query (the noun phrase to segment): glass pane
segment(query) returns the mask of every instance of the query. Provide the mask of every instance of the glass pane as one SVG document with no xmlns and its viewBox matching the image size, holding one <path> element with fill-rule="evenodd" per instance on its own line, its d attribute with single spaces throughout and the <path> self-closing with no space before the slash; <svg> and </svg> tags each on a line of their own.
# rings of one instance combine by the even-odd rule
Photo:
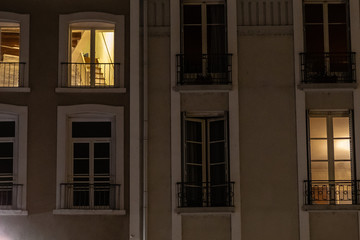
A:
<svg viewBox="0 0 360 240">
<path fill-rule="evenodd" d="M 334 138 L 346 138 L 350 137 L 349 130 L 349 117 L 334 117 L 333 120 L 333 132 Z"/>
<path fill-rule="evenodd" d="M 210 178 L 211 184 L 222 184 L 226 182 L 226 177 L 225 164 L 217 164 L 215 165 L 211 165 L 210 168 Z"/>
<path fill-rule="evenodd" d="M 188 183 L 201 183 L 202 181 L 202 166 L 196 165 L 194 165 L 186 164 L 186 177 L 185 181 Z"/>
<path fill-rule="evenodd" d="M 322 23 L 323 21 L 323 5 L 321 4 L 305 4 L 305 23 Z"/>
<path fill-rule="evenodd" d="M 76 158 L 89 158 L 89 143 L 74 143 L 74 148 L 73 157 Z"/>
<path fill-rule="evenodd" d="M 202 142 L 202 126 L 201 122 L 187 121 L 185 121 L 185 125 L 186 139 L 187 141 L 191 141 Z"/>
<path fill-rule="evenodd" d="M 91 55 L 90 57 L 91 51 L 91 31 L 89 30 L 71 30 L 71 62 L 74 63 L 90 63 Z"/>
<path fill-rule="evenodd" d="M 94 157 L 97 158 L 109 158 L 110 156 L 110 143 L 95 143 L 94 146 Z"/>
<path fill-rule="evenodd" d="M 184 5 L 184 24 L 201 24 L 201 5 Z"/>
<path fill-rule="evenodd" d="M 321 25 L 306 25 L 305 28 L 305 42 L 306 52 L 323 52 L 324 50 L 324 43 L 323 26 Z"/>
<path fill-rule="evenodd" d="M 185 73 L 201 73 L 202 71 L 202 35 L 201 26 L 185 26 L 184 29 L 184 50 L 183 48 L 184 54 L 184 69 Z"/>
<path fill-rule="evenodd" d="M 311 179 L 314 180 L 328 180 L 328 162 L 311 162 Z"/>
<path fill-rule="evenodd" d="M 311 160 L 328 160 L 327 142 L 327 140 L 310 140 L 311 156 Z"/>
<path fill-rule="evenodd" d="M 210 129 L 210 141 L 214 141 L 223 140 L 225 139 L 224 128 L 224 120 L 219 120 L 221 121 L 209 121 Z"/>
<path fill-rule="evenodd" d="M 12 175 L 13 171 L 13 159 L 11 158 L 0 158 L 0 175 Z M 6 180 L 8 179 L 2 178 L 0 176 L 0 180 Z"/>
<path fill-rule="evenodd" d="M 329 46 L 330 52 L 338 52 L 343 53 L 348 51 L 348 41 L 347 28 L 346 24 L 342 24 L 338 25 L 329 25 Z"/>
<path fill-rule="evenodd" d="M 351 180 L 351 162 L 349 161 L 343 162 L 343 161 L 341 162 L 335 162 L 335 180 Z"/>
<path fill-rule="evenodd" d="M 225 22 L 225 12 L 224 5 L 222 4 L 212 5 L 214 4 L 211 4 L 207 5 L 207 24 L 224 24 Z"/>
<path fill-rule="evenodd" d="M 326 118 L 324 118 L 310 117 L 310 138 L 327 138 L 327 131 Z"/>
<path fill-rule="evenodd" d="M 210 146 L 210 163 L 214 163 L 225 162 L 225 146 L 224 142 L 218 142 L 216 143 L 212 143 L 208 146 Z"/>
<path fill-rule="evenodd" d="M 95 86 L 114 86 L 114 64 L 113 66 L 114 60 L 114 30 L 95 30 L 95 64 L 96 62 L 95 71 Z"/>
<path fill-rule="evenodd" d="M 78 174 L 84 175 L 88 175 L 89 173 L 89 160 L 87 159 L 74 159 L 73 168 L 73 174 L 76 175 L 80 175 Z"/>
<path fill-rule="evenodd" d="M 5 122 L 0 122 L 0 137 L 14 137 L 15 135 L 15 122 L 13 121 L 3 121 Z"/>
<path fill-rule="evenodd" d="M 1 27 L 0 29 L 1 45 L 1 50 L 0 61 L 5 62 L 19 62 L 20 44 L 20 27 Z"/>
<path fill-rule="evenodd" d="M 350 148 L 350 140 L 348 139 L 335 139 L 334 142 L 334 159 L 337 160 L 349 160 L 351 159 Z"/>
<path fill-rule="evenodd" d="M 225 26 L 221 25 L 222 26 L 208 26 L 207 29 L 207 53 L 211 55 L 212 54 L 224 54 L 225 52 Z"/>
<path fill-rule="evenodd" d="M 11 142 L 0 142 L 0 158 L 12 158 L 13 156 L 13 143 Z"/>
<path fill-rule="evenodd" d="M 186 145 L 186 163 L 196 163 L 201 164 L 202 162 L 202 144 L 193 143 L 189 143 L 189 141 Z"/>
<path fill-rule="evenodd" d="M 346 23 L 346 5 L 344 4 L 328 4 L 328 19 L 329 23 Z"/>
<path fill-rule="evenodd" d="M 87 138 L 91 137 L 96 138 L 107 137 L 111 137 L 111 122 L 73 122 L 72 125 L 72 137 L 77 138 Z"/>
<path fill-rule="evenodd" d="M 94 174 L 99 175 L 97 174 L 105 175 L 109 175 L 110 173 L 110 159 L 103 158 L 105 159 L 95 159 L 94 162 Z"/>
</svg>

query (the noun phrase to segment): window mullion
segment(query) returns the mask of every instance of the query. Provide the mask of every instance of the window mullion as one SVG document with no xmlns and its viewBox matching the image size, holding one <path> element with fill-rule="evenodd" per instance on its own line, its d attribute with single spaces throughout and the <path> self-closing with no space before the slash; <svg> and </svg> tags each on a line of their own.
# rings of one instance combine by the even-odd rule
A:
<svg viewBox="0 0 360 240">
<path fill-rule="evenodd" d="M 328 137 L 327 135 L 328 141 L 328 168 L 329 180 L 335 180 L 335 176 L 334 159 L 334 148 L 333 129 L 333 124 L 332 122 L 333 120 L 331 115 L 330 114 L 327 118 L 327 131 Z"/>
<path fill-rule="evenodd" d="M 95 30 L 93 27 L 91 30 L 90 48 L 90 83 L 91 87 L 94 87 L 95 85 L 95 70 L 96 66 L 95 49 Z"/>
</svg>

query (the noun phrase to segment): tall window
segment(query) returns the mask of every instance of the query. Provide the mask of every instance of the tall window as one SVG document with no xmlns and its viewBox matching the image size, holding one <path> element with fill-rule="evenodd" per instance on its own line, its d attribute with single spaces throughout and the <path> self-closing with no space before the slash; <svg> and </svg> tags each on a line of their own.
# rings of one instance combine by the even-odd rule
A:
<svg viewBox="0 0 360 240">
<path fill-rule="evenodd" d="M 339 204 L 351 204 L 353 199 L 354 184 L 352 180 L 354 180 L 352 144 L 353 146 L 352 133 L 352 123 L 351 114 L 348 110 L 347 112 L 309 112 L 309 131 L 308 135 L 309 141 L 309 177 L 311 181 L 311 192 L 310 196 L 312 203 Z"/>
<path fill-rule="evenodd" d="M 228 77 L 230 58 L 227 52 L 226 16 L 225 1 L 199 2 L 192 2 L 184 1 L 182 9 L 182 54 L 178 56 L 178 64 L 180 64 L 185 75 L 181 75 L 180 84 L 187 83 L 187 84 L 226 83 L 229 81 Z"/>
<path fill-rule="evenodd" d="M 304 41 L 305 45 L 305 60 L 307 65 L 305 70 L 305 74 L 309 74 L 307 81 L 320 82 L 350 82 L 354 81 L 353 71 L 354 57 L 351 52 L 350 41 L 350 37 L 348 15 L 348 5 L 346 0 L 341 1 L 326 2 L 313 1 L 307 0 L 304 5 L 304 23 L 305 37 Z"/>
<path fill-rule="evenodd" d="M 0 87 L 18 87 L 22 85 L 20 77 L 20 67 L 24 67 L 20 63 L 20 23 L 4 22 L 0 22 L 0 83 Z"/>
<path fill-rule="evenodd" d="M 226 206 L 232 206 L 232 201 L 231 197 L 232 185 L 229 181 L 228 148 L 227 116 L 209 117 L 191 117 L 184 114 L 183 123 L 183 155 L 182 182 L 178 184 L 180 188 L 180 195 L 179 204 L 181 207 Z"/>
</svg>

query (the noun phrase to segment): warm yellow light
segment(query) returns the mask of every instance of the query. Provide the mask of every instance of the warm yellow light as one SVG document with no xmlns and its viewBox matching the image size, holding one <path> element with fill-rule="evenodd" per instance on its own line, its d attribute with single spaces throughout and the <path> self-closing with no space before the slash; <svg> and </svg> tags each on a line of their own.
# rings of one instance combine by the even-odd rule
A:
<svg viewBox="0 0 360 240">
<path fill-rule="evenodd" d="M 350 158 L 350 143 L 348 139 L 336 139 L 338 140 L 334 140 L 334 150 L 335 160 L 349 160 Z"/>
</svg>

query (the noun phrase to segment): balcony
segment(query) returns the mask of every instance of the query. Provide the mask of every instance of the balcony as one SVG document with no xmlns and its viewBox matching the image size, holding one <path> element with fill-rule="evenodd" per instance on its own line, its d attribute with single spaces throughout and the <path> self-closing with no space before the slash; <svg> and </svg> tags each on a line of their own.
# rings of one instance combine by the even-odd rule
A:
<svg viewBox="0 0 360 240">
<path fill-rule="evenodd" d="M 22 205 L 22 193 L 23 185 L 19 184 L 7 183 L 0 183 L 0 210 L 20 210 Z"/>
<path fill-rule="evenodd" d="M 61 63 L 61 74 L 63 87 L 74 88 L 114 88 L 119 87 L 120 83 L 120 63 Z"/>
<path fill-rule="evenodd" d="M 353 180 L 339 181 L 333 180 L 329 181 L 321 180 L 316 181 L 312 180 L 304 180 L 304 189 L 305 205 L 317 205 L 321 204 L 334 205 L 344 205 L 346 204 L 357 205 L 359 201 L 360 180 Z"/>
<path fill-rule="evenodd" d="M 189 56 L 182 54 L 177 54 L 177 85 L 227 85 L 231 84 L 232 58 L 232 54 L 203 54 L 199 56 L 193 55 Z"/>
<path fill-rule="evenodd" d="M 355 53 L 351 52 L 347 52 L 345 53 L 301 53 L 301 63 L 302 83 L 306 84 L 313 83 L 356 83 L 355 64 Z"/>
<path fill-rule="evenodd" d="M 231 182 L 219 184 L 213 184 L 209 182 L 196 183 L 182 182 L 177 183 L 178 206 L 179 208 L 194 207 L 234 207 L 234 198 L 233 200 L 234 192 L 234 182 Z"/>
<path fill-rule="evenodd" d="M 60 184 L 60 189 L 61 209 L 70 209 L 93 210 L 104 210 L 108 209 L 113 210 L 120 210 L 120 184 L 115 184 L 99 183 L 91 184 L 84 182 L 82 183 L 64 183 Z"/>
<path fill-rule="evenodd" d="M 0 88 L 11 88 L 24 87 L 24 75 L 25 63 L 21 62 L 0 62 Z"/>
</svg>

